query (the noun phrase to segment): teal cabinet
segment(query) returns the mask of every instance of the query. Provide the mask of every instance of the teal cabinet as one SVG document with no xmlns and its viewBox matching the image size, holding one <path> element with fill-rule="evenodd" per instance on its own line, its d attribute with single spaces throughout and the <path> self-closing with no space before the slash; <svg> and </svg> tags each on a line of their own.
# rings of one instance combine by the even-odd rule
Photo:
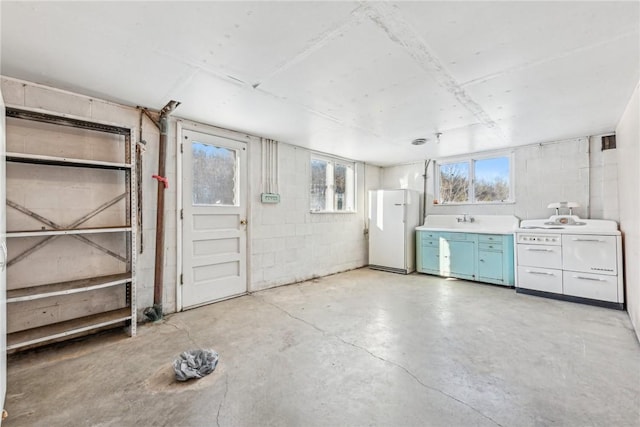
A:
<svg viewBox="0 0 640 427">
<path fill-rule="evenodd" d="M 453 277 L 508 286 L 514 286 L 514 272 L 513 239 L 512 235 L 485 234 L 450 232 L 424 231 L 420 230 L 417 233 L 417 268 L 418 272 L 448 277 Z"/>
<path fill-rule="evenodd" d="M 439 238 L 439 234 L 431 232 L 422 232 L 416 241 L 417 243 L 417 269 L 419 272 L 440 275 L 440 261 Z"/>
<path fill-rule="evenodd" d="M 479 280 L 486 279 L 489 281 L 503 281 L 503 257 L 501 253 L 497 252 L 479 251 L 478 254 L 478 276 Z"/>
<path fill-rule="evenodd" d="M 514 286 L 514 263 L 513 259 L 514 247 L 512 235 L 500 235 L 478 234 L 478 281 Z"/>
<path fill-rule="evenodd" d="M 476 277 L 475 270 L 475 258 L 474 254 L 475 250 L 475 242 L 471 241 L 446 241 L 449 253 L 448 258 L 450 272 L 450 276 L 468 279 L 473 279 Z"/>
<path fill-rule="evenodd" d="M 473 280 L 475 277 L 475 249 L 477 240 L 475 234 L 465 233 L 450 233 L 441 233 L 439 240 L 439 246 L 441 262 L 441 275 L 469 279 Z"/>
</svg>

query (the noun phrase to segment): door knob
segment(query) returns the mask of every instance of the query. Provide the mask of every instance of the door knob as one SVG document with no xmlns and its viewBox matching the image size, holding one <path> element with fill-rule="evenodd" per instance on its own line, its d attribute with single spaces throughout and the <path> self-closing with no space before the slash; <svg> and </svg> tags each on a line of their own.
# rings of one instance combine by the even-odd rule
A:
<svg viewBox="0 0 640 427">
<path fill-rule="evenodd" d="M 241 219 L 240 221 L 240 225 L 247 225 L 247 220 L 245 219 Z"/>
</svg>

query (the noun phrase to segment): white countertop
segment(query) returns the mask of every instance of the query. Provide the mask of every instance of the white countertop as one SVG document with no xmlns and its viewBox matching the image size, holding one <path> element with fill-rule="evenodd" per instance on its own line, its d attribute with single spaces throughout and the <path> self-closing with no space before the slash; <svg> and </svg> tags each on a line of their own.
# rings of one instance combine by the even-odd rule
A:
<svg viewBox="0 0 640 427">
<path fill-rule="evenodd" d="M 467 233 L 488 234 L 512 234 L 516 231 L 512 228 L 486 227 L 471 227 L 467 228 L 461 227 L 450 228 L 442 227 L 420 226 L 415 229 L 417 231 L 430 231 L 453 232 Z"/>
<path fill-rule="evenodd" d="M 621 234 L 618 228 L 617 222 L 611 220 L 589 219 L 582 219 L 574 215 L 554 215 L 547 219 L 523 220 L 516 232 L 519 233 L 544 234 L 567 234 L 612 235 L 616 236 Z"/>
<path fill-rule="evenodd" d="M 517 217 L 509 215 L 467 215 L 468 222 L 458 221 L 458 219 L 464 219 L 464 215 L 428 215 L 423 225 L 415 228 L 418 231 L 429 231 L 460 232 L 486 234 L 513 234 L 518 227 L 520 222 Z M 473 222 L 468 220 L 473 217 Z"/>
</svg>

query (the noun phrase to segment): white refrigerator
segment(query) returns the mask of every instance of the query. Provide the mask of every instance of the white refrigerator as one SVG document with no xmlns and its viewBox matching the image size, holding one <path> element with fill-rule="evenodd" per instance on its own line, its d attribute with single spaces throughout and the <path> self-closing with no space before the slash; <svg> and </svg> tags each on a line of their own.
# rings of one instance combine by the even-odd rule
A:
<svg viewBox="0 0 640 427">
<path fill-rule="evenodd" d="M 419 225 L 420 193 L 414 190 L 400 189 L 398 190 L 370 190 L 368 215 L 369 223 L 369 267 L 371 268 L 406 274 L 412 273 L 415 269 L 415 228 Z"/>
</svg>

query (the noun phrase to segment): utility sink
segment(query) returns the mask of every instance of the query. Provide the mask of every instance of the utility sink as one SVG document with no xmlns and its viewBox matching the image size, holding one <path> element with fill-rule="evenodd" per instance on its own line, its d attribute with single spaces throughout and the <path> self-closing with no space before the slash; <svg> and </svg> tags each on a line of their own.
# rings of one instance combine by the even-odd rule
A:
<svg viewBox="0 0 640 427">
<path fill-rule="evenodd" d="M 416 228 L 416 230 L 429 231 L 467 232 L 476 233 L 501 234 L 512 234 L 519 226 L 520 220 L 516 217 L 512 215 L 481 215 L 459 214 L 457 215 L 428 215 L 423 225 Z"/>
</svg>

